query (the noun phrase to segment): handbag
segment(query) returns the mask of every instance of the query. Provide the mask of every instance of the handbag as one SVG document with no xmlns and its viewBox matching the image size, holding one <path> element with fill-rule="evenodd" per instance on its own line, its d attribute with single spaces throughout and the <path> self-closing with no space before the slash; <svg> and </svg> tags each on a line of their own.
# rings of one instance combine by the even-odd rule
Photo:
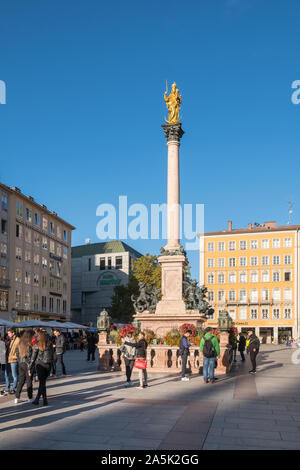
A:
<svg viewBox="0 0 300 470">
<path fill-rule="evenodd" d="M 134 367 L 140 369 L 146 369 L 147 365 L 147 360 L 142 358 L 137 358 L 134 363 Z"/>
</svg>

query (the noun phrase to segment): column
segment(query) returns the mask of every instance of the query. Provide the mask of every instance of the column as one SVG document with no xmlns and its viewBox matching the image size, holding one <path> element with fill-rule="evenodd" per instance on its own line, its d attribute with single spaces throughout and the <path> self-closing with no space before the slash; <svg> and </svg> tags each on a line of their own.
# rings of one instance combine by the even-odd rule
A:
<svg viewBox="0 0 300 470">
<path fill-rule="evenodd" d="M 274 326 L 273 328 L 274 344 L 278 344 L 278 326 Z"/>
</svg>

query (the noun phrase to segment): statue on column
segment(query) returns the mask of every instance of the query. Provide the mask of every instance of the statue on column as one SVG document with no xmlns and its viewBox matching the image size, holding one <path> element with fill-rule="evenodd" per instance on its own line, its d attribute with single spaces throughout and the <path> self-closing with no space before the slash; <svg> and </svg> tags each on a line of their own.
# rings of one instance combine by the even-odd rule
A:
<svg viewBox="0 0 300 470">
<path fill-rule="evenodd" d="M 171 91 L 168 97 L 167 94 L 167 89 L 164 94 L 164 99 L 166 103 L 168 111 L 169 116 L 169 120 L 164 120 L 169 124 L 176 124 L 180 123 L 181 119 L 179 119 L 179 118 L 180 105 L 182 101 L 182 97 L 183 96 L 179 95 L 179 91 L 177 87 L 175 81 L 172 85 Z"/>
</svg>

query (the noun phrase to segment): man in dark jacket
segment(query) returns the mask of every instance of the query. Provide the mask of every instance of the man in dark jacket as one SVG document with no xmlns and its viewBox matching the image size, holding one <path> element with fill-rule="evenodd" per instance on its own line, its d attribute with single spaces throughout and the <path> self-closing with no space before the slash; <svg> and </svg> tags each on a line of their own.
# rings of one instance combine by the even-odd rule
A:
<svg viewBox="0 0 300 470">
<path fill-rule="evenodd" d="M 56 374 L 56 364 L 58 361 L 61 365 L 62 370 L 62 374 L 65 376 L 66 375 L 66 371 L 65 366 L 63 360 L 63 355 L 65 351 L 65 340 L 64 336 L 59 330 L 55 329 L 54 332 L 54 336 L 56 337 L 55 342 L 55 344 L 53 344 L 54 351 L 53 366 L 53 371 L 55 376 Z"/>
<path fill-rule="evenodd" d="M 97 337 L 92 333 L 88 333 L 87 336 L 87 361 L 90 361 L 90 357 L 92 354 L 92 361 L 95 361 L 95 354 L 97 341 Z"/>
<path fill-rule="evenodd" d="M 256 373 L 256 358 L 259 351 L 260 343 L 259 339 L 255 334 L 253 330 L 249 330 L 248 333 L 249 344 L 247 349 L 247 353 L 250 353 L 250 357 L 252 365 L 252 370 L 249 371 L 249 373 L 254 374 Z"/>
<path fill-rule="evenodd" d="M 187 330 L 185 334 L 182 337 L 180 343 L 180 354 L 182 359 L 182 363 L 181 380 L 184 381 L 190 381 L 189 377 L 186 377 L 186 370 L 187 360 L 189 353 L 189 349 L 191 345 L 189 341 L 192 336 L 192 332 L 191 330 Z"/>
<path fill-rule="evenodd" d="M 244 352 L 246 347 L 246 339 L 242 332 L 241 334 L 240 332 L 238 343 L 239 343 L 238 347 L 238 351 L 240 352 L 242 362 L 246 361 L 245 360 Z"/>
</svg>

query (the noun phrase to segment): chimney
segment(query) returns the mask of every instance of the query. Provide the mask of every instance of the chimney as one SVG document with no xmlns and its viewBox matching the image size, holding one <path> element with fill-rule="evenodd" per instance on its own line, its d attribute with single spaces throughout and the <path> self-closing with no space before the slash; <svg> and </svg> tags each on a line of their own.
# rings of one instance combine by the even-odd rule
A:
<svg viewBox="0 0 300 470">
<path fill-rule="evenodd" d="M 248 229 L 251 230 L 252 228 L 252 224 L 250 222 L 248 225 Z"/>
<path fill-rule="evenodd" d="M 232 221 L 228 221 L 228 231 L 232 231 Z"/>
<path fill-rule="evenodd" d="M 269 222 L 264 222 L 264 227 L 268 228 L 268 229 L 272 228 L 276 228 L 276 221 L 273 221 Z"/>
</svg>

